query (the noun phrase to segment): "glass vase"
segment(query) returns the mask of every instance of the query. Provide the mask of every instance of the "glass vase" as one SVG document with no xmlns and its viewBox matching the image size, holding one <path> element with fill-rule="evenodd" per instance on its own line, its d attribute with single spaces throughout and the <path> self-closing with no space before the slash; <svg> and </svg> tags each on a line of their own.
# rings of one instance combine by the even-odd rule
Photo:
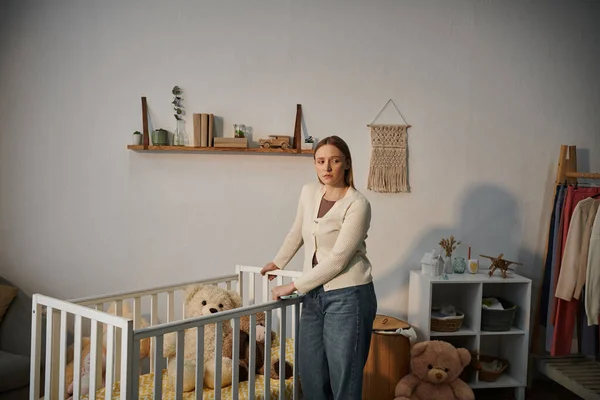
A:
<svg viewBox="0 0 600 400">
<path fill-rule="evenodd" d="M 447 255 L 444 260 L 444 273 L 447 274 L 453 274 L 454 270 L 453 271 L 452 259 L 452 255 L 450 254 L 449 256 Z"/>
<path fill-rule="evenodd" d="M 187 136 L 185 130 L 185 124 L 184 120 L 180 119 L 178 119 L 176 129 L 173 135 L 173 145 L 176 146 L 185 146 L 187 143 Z"/>
<path fill-rule="evenodd" d="M 455 257 L 453 261 L 453 267 L 454 273 L 460 274 L 464 273 L 467 267 L 467 264 L 465 258 L 461 257 Z"/>
</svg>

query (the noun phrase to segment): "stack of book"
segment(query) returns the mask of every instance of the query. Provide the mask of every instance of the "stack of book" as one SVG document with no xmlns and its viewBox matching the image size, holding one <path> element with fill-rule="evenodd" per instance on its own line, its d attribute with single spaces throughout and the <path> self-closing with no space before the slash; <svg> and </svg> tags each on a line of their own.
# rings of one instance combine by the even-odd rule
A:
<svg viewBox="0 0 600 400">
<path fill-rule="evenodd" d="M 214 114 L 202 113 L 193 113 L 193 127 L 194 127 L 192 140 L 190 140 L 190 146 L 195 147 L 214 147 L 213 141 L 214 139 Z"/>
</svg>

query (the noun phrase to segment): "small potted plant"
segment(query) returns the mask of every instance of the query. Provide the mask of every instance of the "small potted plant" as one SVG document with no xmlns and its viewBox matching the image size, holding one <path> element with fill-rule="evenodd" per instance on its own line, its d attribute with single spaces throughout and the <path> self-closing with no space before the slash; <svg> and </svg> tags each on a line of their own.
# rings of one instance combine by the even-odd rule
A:
<svg viewBox="0 0 600 400">
<path fill-rule="evenodd" d="M 152 135 L 152 145 L 159 146 L 168 146 L 169 144 L 169 132 L 162 128 L 157 129 L 153 130 Z"/>
<path fill-rule="evenodd" d="M 302 149 L 305 150 L 309 150 L 313 148 L 314 144 L 314 139 L 312 136 L 308 136 L 304 141 L 302 144 Z"/>
<path fill-rule="evenodd" d="M 141 132 L 137 131 L 136 130 L 133 134 L 132 144 L 135 145 L 141 145 L 142 143 L 142 136 Z"/>
</svg>

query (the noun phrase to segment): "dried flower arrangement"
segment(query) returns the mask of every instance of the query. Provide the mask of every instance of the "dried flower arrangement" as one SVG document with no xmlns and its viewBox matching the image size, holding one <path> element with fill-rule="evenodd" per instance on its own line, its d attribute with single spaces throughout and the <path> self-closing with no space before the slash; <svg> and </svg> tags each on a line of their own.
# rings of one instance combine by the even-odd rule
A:
<svg viewBox="0 0 600 400">
<path fill-rule="evenodd" d="M 442 238 L 442 239 L 439 243 L 439 244 L 445 252 L 447 257 L 450 257 L 455 249 L 457 248 L 457 246 L 461 244 L 461 241 L 456 241 L 453 235 L 452 235 L 448 238 Z"/>
</svg>

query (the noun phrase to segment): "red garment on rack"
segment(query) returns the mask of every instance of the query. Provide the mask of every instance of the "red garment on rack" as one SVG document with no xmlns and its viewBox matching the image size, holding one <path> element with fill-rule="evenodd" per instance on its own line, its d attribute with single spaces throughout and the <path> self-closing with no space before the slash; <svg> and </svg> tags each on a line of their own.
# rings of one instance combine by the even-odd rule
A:
<svg viewBox="0 0 600 400">
<path fill-rule="evenodd" d="M 552 356 L 563 356 L 571 353 L 571 345 L 578 312 L 579 300 L 573 299 L 566 301 L 553 296 L 553 300 L 555 313 L 554 319 L 554 335 L 551 350 L 550 352 Z M 558 261 L 556 274 L 560 273 L 562 254 L 562 250 L 565 246 L 571 218 L 574 210 L 578 203 L 582 200 L 600 193 L 600 187 L 579 187 L 569 186 L 567 192 L 565 200 L 565 204 L 561 218 L 564 218 L 562 228 L 561 253 L 561 257 Z M 556 285 L 552 289 L 555 294 Z"/>
</svg>

